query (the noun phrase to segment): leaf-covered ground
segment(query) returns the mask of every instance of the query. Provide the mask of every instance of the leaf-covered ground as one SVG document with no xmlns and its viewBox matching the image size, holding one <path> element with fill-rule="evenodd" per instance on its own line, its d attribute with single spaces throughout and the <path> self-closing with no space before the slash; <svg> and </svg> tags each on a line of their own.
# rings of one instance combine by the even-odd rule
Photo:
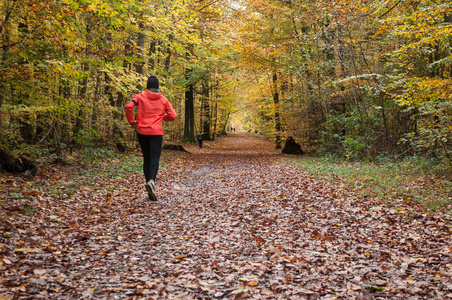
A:
<svg viewBox="0 0 452 300">
<path fill-rule="evenodd" d="M 189 147 L 190 154 L 169 155 L 170 159 L 161 170 L 157 187 L 159 200 L 156 204 L 147 200 L 141 175 L 130 173 L 126 178 L 93 176 L 84 179 L 91 184 L 70 186 L 70 172 L 62 172 L 55 167 L 41 172 L 33 181 L 29 182 L 3 174 L 1 186 L 0 217 L 0 299 L 282 299 L 452 299 L 452 227 L 450 214 L 430 214 L 414 211 L 408 207 L 397 210 L 375 200 L 360 198 L 342 186 L 316 180 L 308 174 L 301 172 L 295 164 L 282 159 L 270 143 L 256 135 L 237 133 L 215 142 L 207 142 L 203 150 Z M 14 195 L 13 190 L 35 196 L 29 204 Z M 59 186 L 58 193 L 45 192 L 48 185 Z M 73 165 L 75 169 L 89 167 Z"/>
</svg>

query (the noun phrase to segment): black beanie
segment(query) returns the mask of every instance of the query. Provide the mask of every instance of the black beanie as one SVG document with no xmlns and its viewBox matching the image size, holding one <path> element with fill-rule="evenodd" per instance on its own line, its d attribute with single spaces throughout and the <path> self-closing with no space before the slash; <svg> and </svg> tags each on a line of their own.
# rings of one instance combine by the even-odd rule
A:
<svg viewBox="0 0 452 300">
<path fill-rule="evenodd" d="M 150 89 L 159 89 L 159 82 L 157 78 L 158 77 L 152 76 L 150 76 L 147 81 L 147 87 L 148 91 Z"/>
</svg>

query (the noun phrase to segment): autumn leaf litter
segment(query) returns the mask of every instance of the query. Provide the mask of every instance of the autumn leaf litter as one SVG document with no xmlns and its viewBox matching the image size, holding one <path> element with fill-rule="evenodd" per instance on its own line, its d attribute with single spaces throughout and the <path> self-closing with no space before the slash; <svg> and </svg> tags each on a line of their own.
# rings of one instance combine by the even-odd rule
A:
<svg viewBox="0 0 452 300">
<path fill-rule="evenodd" d="M 42 192 L 29 206 L 38 210 L 26 215 L 24 202 L 10 194 L 12 185 L 26 185 L 18 179 L 2 174 L 0 226 L 0 299 L 72 299 L 76 298 L 117 299 L 387 299 L 452 299 L 451 216 L 445 213 L 428 214 L 406 208 L 399 210 L 373 199 L 361 198 L 341 185 L 320 181 L 298 170 L 294 163 L 283 160 L 271 143 L 256 135 L 237 133 L 215 142 L 206 142 L 203 151 L 188 145 L 191 154 L 178 153 L 162 168 L 157 185 L 158 203 L 147 201 L 141 175 L 130 174 L 126 179 L 112 179 L 90 187 L 79 187 L 69 196 L 60 199 Z M 35 179 L 34 183 L 67 181 L 70 173 L 56 172 L 57 181 L 48 173 Z M 102 189 L 110 184 L 114 189 Z"/>
</svg>

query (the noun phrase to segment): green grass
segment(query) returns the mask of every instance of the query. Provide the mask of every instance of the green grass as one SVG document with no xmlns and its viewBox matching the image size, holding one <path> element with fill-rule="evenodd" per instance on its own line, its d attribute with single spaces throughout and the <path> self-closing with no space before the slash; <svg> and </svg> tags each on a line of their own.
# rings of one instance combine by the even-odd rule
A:
<svg viewBox="0 0 452 300">
<path fill-rule="evenodd" d="M 333 157 L 304 157 L 299 159 L 294 159 L 299 165 L 302 170 L 313 175 L 317 178 L 333 182 L 341 182 L 349 188 L 354 190 L 362 196 L 374 197 L 390 204 L 398 205 L 403 203 L 408 205 L 425 207 L 433 211 L 440 210 L 451 210 L 452 202 L 452 184 L 447 170 L 441 169 L 441 165 L 435 164 L 427 159 L 417 158 L 409 158 L 402 161 L 395 162 L 381 159 L 379 164 L 367 162 L 353 162 Z"/>
</svg>

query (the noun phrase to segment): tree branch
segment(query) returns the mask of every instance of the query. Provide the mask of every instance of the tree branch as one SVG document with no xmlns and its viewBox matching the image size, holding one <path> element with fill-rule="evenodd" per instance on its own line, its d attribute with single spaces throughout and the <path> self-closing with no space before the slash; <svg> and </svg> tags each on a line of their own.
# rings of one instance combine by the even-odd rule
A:
<svg viewBox="0 0 452 300">
<path fill-rule="evenodd" d="M 198 10 L 198 12 L 200 12 L 211 5 L 215 3 L 221 1 L 219 0 L 213 0 L 211 1 Z"/>
<path fill-rule="evenodd" d="M 13 1 L 13 4 L 11 8 L 6 8 L 6 11 L 5 18 L 2 23 L 0 27 L 0 34 L 1 34 L 7 23 L 12 12 L 13 12 L 15 4 L 19 1 Z M 7 5 L 5 2 L 5 6 Z"/>
<path fill-rule="evenodd" d="M 388 14 L 389 13 L 397 6 L 403 1 L 401 0 L 400 0 L 386 12 L 378 17 L 381 18 Z"/>
</svg>

